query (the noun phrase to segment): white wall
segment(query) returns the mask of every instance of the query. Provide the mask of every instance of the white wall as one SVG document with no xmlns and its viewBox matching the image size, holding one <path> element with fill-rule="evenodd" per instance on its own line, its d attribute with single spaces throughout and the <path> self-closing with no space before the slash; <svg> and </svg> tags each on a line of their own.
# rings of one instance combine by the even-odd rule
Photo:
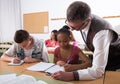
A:
<svg viewBox="0 0 120 84">
<path fill-rule="evenodd" d="M 54 29 L 58 29 L 57 30 L 61 28 L 65 23 L 64 24 L 64 20 L 57 20 L 51 21 L 51 18 L 65 18 L 66 16 L 66 10 L 70 3 L 71 3 L 75 0 L 21 0 L 21 11 L 22 15 L 26 13 L 38 12 L 42 12 L 47 11 L 49 12 L 49 26 L 50 32 Z M 102 17 L 105 16 L 107 16 L 120 15 L 120 9 L 119 0 L 83 0 L 89 4 L 92 10 L 92 13 L 96 14 Z M 49 37 L 50 33 L 49 32 L 49 36 L 48 34 L 33 34 L 37 37 L 41 39 L 45 39 L 44 40 L 48 38 L 49 38 Z M 83 42 L 81 38 L 80 33 L 76 31 L 73 31 L 77 41 L 80 41 L 83 45 Z M 109 19 L 109 22 L 112 23 L 113 27 L 114 26 L 118 25 L 120 21 L 117 21 L 117 23 L 112 20 Z"/>
</svg>

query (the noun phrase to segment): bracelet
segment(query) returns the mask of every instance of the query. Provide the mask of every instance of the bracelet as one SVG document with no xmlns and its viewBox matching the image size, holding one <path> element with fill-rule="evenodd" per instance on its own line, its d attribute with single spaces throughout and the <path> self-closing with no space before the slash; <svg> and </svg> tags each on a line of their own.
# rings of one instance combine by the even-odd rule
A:
<svg viewBox="0 0 120 84">
<path fill-rule="evenodd" d="M 74 71 L 73 72 L 74 78 L 75 80 L 79 80 L 79 77 L 78 72 Z"/>
</svg>

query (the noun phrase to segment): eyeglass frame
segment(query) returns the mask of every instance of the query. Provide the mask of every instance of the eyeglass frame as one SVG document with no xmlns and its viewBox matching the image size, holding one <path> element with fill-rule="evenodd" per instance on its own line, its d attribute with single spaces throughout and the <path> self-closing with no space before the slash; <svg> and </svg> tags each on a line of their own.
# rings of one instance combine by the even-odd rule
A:
<svg viewBox="0 0 120 84">
<path fill-rule="evenodd" d="M 83 27 L 81 26 L 84 26 L 87 20 L 87 19 L 83 21 L 82 21 L 81 25 L 78 27 L 76 28 L 80 28 L 79 29 Z M 71 27 L 72 26 L 68 25 L 67 20 L 66 18 L 65 23 L 66 25 L 70 27 L 70 30 L 71 29 L 73 30 L 77 27 Z"/>
</svg>

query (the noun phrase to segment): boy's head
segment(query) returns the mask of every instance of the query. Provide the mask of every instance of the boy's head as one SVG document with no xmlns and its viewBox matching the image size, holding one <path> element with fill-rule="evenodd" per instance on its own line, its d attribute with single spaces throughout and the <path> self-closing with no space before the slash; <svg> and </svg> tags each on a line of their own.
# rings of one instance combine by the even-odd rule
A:
<svg viewBox="0 0 120 84">
<path fill-rule="evenodd" d="M 17 30 L 14 37 L 14 41 L 21 47 L 25 49 L 29 49 L 33 39 L 31 38 L 33 37 L 29 36 L 29 33 L 25 30 Z"/>
<path fill-rule="evenodd" d="M 28 40 L 29 36 L 29 33 L 25 30 L 17 30 L 15 33 L 14 37 L 14 41 L 17 43 L 21 43 L 26 40 Z"/>
</svg>

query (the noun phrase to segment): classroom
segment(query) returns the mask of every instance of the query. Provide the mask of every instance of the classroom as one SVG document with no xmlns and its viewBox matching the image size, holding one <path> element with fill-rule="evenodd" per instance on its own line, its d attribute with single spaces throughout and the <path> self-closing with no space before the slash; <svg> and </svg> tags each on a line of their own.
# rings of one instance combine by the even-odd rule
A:
<svg viewBox="0 0 120 84">
<path fill-rule="evenodd" d="M 17 80 L 17 77 L 22 76 L 26 77 L 31 76 L 35 78 L 31 80 L 37 80 L 37 83 L 30 83 L 33 84 L 97 84 L 95 83 L 102 84 L 120 84 L 120 79 L 119 81 L 120 73 L 120 62 L 118 62 L 120 58 L 120 22 L 120 8 L 119 1 L 117 0 L 76 0 L 78 1 L 72 0 L 52 0 L 51 2 L 47 0 L 0 0 L 0 82 L 3 77 L 11 76 L 11 79 L 15 77 Z M 81 21 L 76 27 L 77 22 L 76 17 L 75 21 L 73 20 L 69 16 L 70 16 L 68 8 L 72 7 L 70 3 L 78 2 L 76 1 L 87 3 L 91 10 L 90 11 L 91 17 L 86 19 L 82 21 L 81 16 Z M 92 29 L 90 26 L 92 22 L 92 14 L 97 15 L 105 21 L 107 21 L 100 25 L 96 22 L 94 27 L 100 26 L 107 22 L 111 25 L 103 27 L 111 27 L 107 29 L 103 28 L 99 28 L 94 31 L 93 30 L 94 34 L 90 34 L 88 30 L 86 35 L 83 34 L 87 31 L 84 29 L 82 27 L 88 28 L 88 26 Z M 18 64 L 13 64 L 13 57 L 7 60 L 2 56 L 7 53 L 8 54 L 13 55 L 9 49 L 15 47 L 17 43 L 18 50 L 14 51 L 16 52 L 14 58 L 19 57 L 18 55 L 24 54 L 31 55 L 32 59 L 21 56 L 20 59 L 25 60 Z M 65 33 L 68 37 L 73 35 L 74 40 L 77 44 L 74 50 L 74 52 L 81 52 L 79 58 L 78 57 L 79 62 L 77 66 L 77 58 L 73 57 L 73 61 L 71 61 L 72 56 L 67 57 L 69 54 L 70 56 L 73 51 L 71 47 L 72 45 L 72 41 L 70 45 L 64 42 L 71 41 L 69 40 L 64 40 L 65 36 L 59 36 Z M 60 79 L 55 78 L 51 73 L 53 74 L 58 71 L 59 68 L 63 72 L 66 77 L 61 75 L 61 77 L 65 77 L 64 79 L 60 78 Z M 54 37 L 56 35 L 57 40 L 54 44 L 55 46 L 48 46 L 47 41 L 52 39 L 52 33 L 54 33 Z M 49 68 L 55 65 L 65 66 L 63 67 L 55 66 L 52 72 L 48 73 L 44 70 L 40 70 L 47 67 Z M 74 65 L 67 71 L 65 68 L 66 73 L 64 73 L 64 69 L 66 64 Z M 18 38 L 23 37 L 22 33 L 26 35 L 25 39 L 27 38 L 28 40 L 22 44 L 24 40 Z M 67 46 L 65 51 L 64 48 L 59 48 L 64 45 L 62 44 L 62 39 L 64 43 Z M 69 34 L 67 30 L 62 30 L 65 26 L 69 27 Z M 114 57 L 112 58 L 113 53 L 111 52 L 115 52 L 116 58 Z M 41 61 L 45 62 L 45 65 L 41 65 Z M 110 46 L 115 44 L 115 48 Z M 20 61 L 17 58 L 15 62 Z M 92 39 L 88 38 L 93 35 Z M 62 59 L 63 65 L 60 63 Z M 74 62 L 69 64 L 69 61 Z M 69 80 L 67 82 L 67 75 Z M 58 58 L 63 56 L 62 55 L 66 57 Z M 81 30 L 77 29 L 81 27 L 81 28 Z M 18 31 L 22 29 L 24 31 Z M 4 80 L 1 84 L 4 84 Z M 58 33 L 55 34 L 56 30 Z M 99 32 L 104 31 L 101 33 L 97 33 Z M 12 83 L 15 84 L 20 84 L 18 83 Z M 18 32 L 21 33 L 22 34 L 18 34 Z M 91 73 L 89 75 L 86 73 Z M 53 43 L 49 44 L 53 45 Z M 110 29 L 110 34 L 109 32 Z M 101 59 L 100 57 L 101 54 Z M 21 44 L 20 41 L 21 40 Z"/>
</svg>

